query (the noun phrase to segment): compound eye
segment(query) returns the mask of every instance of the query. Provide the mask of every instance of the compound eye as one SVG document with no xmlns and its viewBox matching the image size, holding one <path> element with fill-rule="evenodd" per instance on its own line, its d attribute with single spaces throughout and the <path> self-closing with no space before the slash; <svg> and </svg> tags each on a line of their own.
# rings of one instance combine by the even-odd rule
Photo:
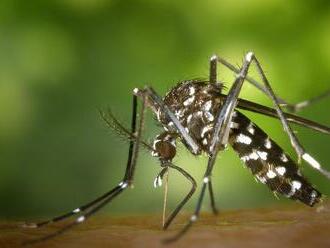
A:
<svg viewBox="0 0 330 248">
<path fill-rule="evenodd" d="M 159 141 L 153 145 L 160 158 L 166 160 L 172 160 L 176 154 L 176 148 L 174 145 L 167 141 Z"/>
</svg>

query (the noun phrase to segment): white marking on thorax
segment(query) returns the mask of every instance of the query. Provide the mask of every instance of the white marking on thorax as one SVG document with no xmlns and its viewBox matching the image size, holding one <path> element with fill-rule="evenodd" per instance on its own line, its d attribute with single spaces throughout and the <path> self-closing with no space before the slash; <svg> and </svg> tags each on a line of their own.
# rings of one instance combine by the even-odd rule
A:
<svg viewBox="0 0 330 248">
<path fill-rule="evenodd" d="M 280 167 L 276 167 L 275 169 L 278 174 L 282 176 L 286 173 L 286 168 L 282 166 L 278 166 Z"/>
<path fill-rule="evenodd" d="M 193 95 L 187 99 L 183 102 L 183 105 L 186 106 L 190 105 L 194 102 L 195 96 Z"/>
<path fill-rule="evenodd" d="M 214 120 L 214 116 L 209 112 L 206 112 L 204 113 L 206 117 L 208 120 L 209 122 L 210 120 L 210 122 Z"/>
<path fill-rule="evenodd" d="M 189 124 L 193 116 L 191 113 L 187 118 L 187 124 Z"/>
<path fill-rule="evenodd" d="M 203 89 L 202 92 L 203 94 L 208 95 L 209 95 L 209 93 L 207 89 Z"/>
<path fill-rule="evenodd" d="M 210 110 L 212 107 L 212 100 L 210 100 L 205 103 L 204 104 L 202 107 L 202 109 L 206 118 L 209 120 L 207 121 L 212 121 L 214 120 L 214 116 L 211 114 Z"/>
<path fill-rule="evenodd" d="M 205 134 L 206 133 L 211 130 L 213 129 L 213 125 L 208 125 L 204 127 L 203 128 L 201 132 L 201 138 L 203 138 Z"/>
<path fill-rule="evenodd" d="M 192 86 L 190 86 L 189 89 L 189 95 L 191 95 L 191 96 L 195 94 L 195 88 Z"/>
<path fill-rule="evenodd" d="M 208 143 L 207 137 L 206 139 L 205 137 L 202 141 L 203 145 L 207 145 Z"/>
<path fill-rule="evenodd" d="M 209 111 L 211 109 L 212 105 L 212 100 L 207 101 L 203 106 L 202 109 L 205 111 Z"/>
<path fill-rule="evenodd" d="M 180 119 L 180 116 L 181 118 L 184 114 L 184 110 L 183 112 L 180 108 L 180 110 L 175 110 L 175 113 L 174 113 L 177 118 Z"/>
<path fill-rule="evenodd" d="M 196 114 L 197 117 L 202 117 L 203 116 L 203 112 L 202 111 L 198 111 Z"/>
</svg>

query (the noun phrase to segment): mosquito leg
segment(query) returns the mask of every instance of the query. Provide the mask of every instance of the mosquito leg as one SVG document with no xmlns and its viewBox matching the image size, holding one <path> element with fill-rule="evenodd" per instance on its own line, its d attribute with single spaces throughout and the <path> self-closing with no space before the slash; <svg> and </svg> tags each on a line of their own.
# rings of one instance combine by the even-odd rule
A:
<svg viewBox="0 0 330 248">
<path fill-rule="evenodd" d="M 213 214 L 217 215 L 218 214 L 218 210 L 215 203 L 215 198 L 214 196 L 212 183 L 210 180 L 208 183 L 208 188 L 210 197 L 211 207 Z"/>
<path fill-rule="evenodd" d="M 283 108 L 284 107 L 289 111 L 294 113 L 298 112 L 307 107 L 320 101 L 321 100 L 330 96 L 330 90 L 328 90 L 319 95 L 304 101 L 299 102 L 294 104 L 286 103 L 283 104 Z"/>
<path fill-rule="evenodd" d="M 146 101 L 143 97 L 143 103 L 141 109 L 139 124 L 138 130 L 136 130 L 137 106 L 137 96 L 133 95 L 133 106 L 131 128 L 132 133 L 137 135 L 135 139 L 130 141 L 128 158 L 127 165 L 123 179 L 119 185 L 115 187 L 110 191 L 102 196 L 91 202 L 83 206 L 85 211 L 84 212 L 79 208 L 67 214 L 60 216 L 57 221 L 66 219 L 74 214 L 82 212 L 82 214 L 74 221 L 55 232 L 39 239 L 34 240 L 25 242 L 24 245 L 29 244 L 36 243 L 50 239 L 57 236 L 79 224 L 83 222 L 94 214 L 110 202 L 117 196 L 121 193 L 129 186 L 132 184 L 133 180 L 135 166 L 138 155 L 139 147 L 144 121 L 144 117 Z"/>
<path fill-rule="evenodd" d="M 218 58 L 216 55 L 212 55 L 210 59 L 209 78 L 209 80 L 210 84 L 214 84 L 217 83 L 217 70 Z M 213 190 L 212 184 L 211 180 L 208 184 L 208 187 L 211 204 L 211 208 L 214 214 L 218 214 L 218 211 L 216 207 L 214 195 Z"/>
<path fill-rule="evenodd" d="M 23 246 L 28 245 L 39 243 L 56 237 L 69 230 L 88 219 L 88 218 L 94 214 L 122 192 L 123 192 L 125 188 L 127 188 L 128 184 L 122 183 L 121 183 L 113 189 L 114 193 L 107 198 L 102 202 L 98 204 L 96 204 L 88 211 L 82 215 L 78 217 L 75 221 L 70 223 L 66 225 L 60 229 L 52 233 L 37 239 L 31 240 L 26 241 L 22 243 Z"/>
<path fill-rule="evenodd" d="M 217 83 L 217 67 L 218 57 L 216 55 L 212 55 L 214 56 L 211 56 L 210 61 L 209 77 L 209 81 L 212 85 L 213 84 Z"/>
<path fill-rule="evenodd" d="M 250 52 L 246 54 L 242 68 L 236 76 L 236 78 L 228 93 L 225 101 L 223 105 L 216 118 L 214 129 L 213 136 L 210 147 L 210 152 L 215 153 L 213 152 L 217 150 L 222 149 L 227 145 L 229 136 L 230 124 L 234 110 L 236 106 L 238 101 L 238 97 L 245 79 L 247 75 L 253 57 L 253 53 Z"/>
<path fill-rule="evenodd" d="M 89 208 L 105 199 L 109 196 L 116 192 L 117 188 L 118 187 L 116 187 L 111 190 L 103 195 L 92 201 L 73 210 L 72 211 L 59 216 L 57 216 L 49 220 L 44 221 L 36 223 L 27 223 L 23 224 L 23 227 L 30 228 L 38 228 L 48 224 L 58 222 L 66 219 L 79 213 L 83 212 Z"/>
<path fill-rule="evenodd" d="M 66 219 L 71 217 L 72 216 L 80 213 L 83 212 L 89 208 L 105 199 L 114 193 L 117 189 L 117 187 L 116 187 L 101 196 L 92 201 L 77 208 L 71 211 L 59 216 L 57 216 L 49 220 L 44 221 L 37 223 L 26 223 L 22 226 L 25 227 L 32 228 L 36 228 L 41 227 L 48 224 L 58 222 Z M 133 104 L 132 108 L 133 110 L 131 127 L 133 132 L 135 132 L 136 126 L 136 118 L 137 100 L 135 96 L 133 98 Z M 129 156 L 130 158 L 132 151 L 134 142 L 130 141 Z M 127 174 L 127 170 L 126 168 L 126 173 L 124 174 Z M 130 160 L 128 164 L 129 166 L 130 162 Z"/>
<path fill-rule="evenodd" d="M 297 103 L 293 104 L 289 103 L 281 98 L 277 96 L 276 97 L 278 101 L 279 105 L 284 107 L 289 111 L 294 113 L 299 111 L 321 100 L 330 96 L 330 89 L 317 96 L 307 100 Z M 246 75 L 246 80 L 264 93 L 268 95 L 267 88 L 268 87 L 266 87 L 251 77 L 247 76 Z M 224 59 L 220 57 L 216 57 L 218 58 L 218 62 L 222 64 L 226 67 L 232 71 L 236 73 L 239 73 L 239 69 Z"/>
<path fill-rule="evenodd" d="M 216 156 L 218 154 L 213 154 L 209 159 L 208 164 L 208 168 L 205 173 L 201 191 L 198 200 L 194 213 L 190 218 L 187 224 L 174 236 L 164 240 L 164 243 L 171 243 L 176 241 L 182 237 L 190 228 L 193 224 L 198 219 L 201 207 L 205 193 L 207 187 L 209 176 L 207 176 L 212 170 L 213 166 L 215 162 Z"/>
</svg>

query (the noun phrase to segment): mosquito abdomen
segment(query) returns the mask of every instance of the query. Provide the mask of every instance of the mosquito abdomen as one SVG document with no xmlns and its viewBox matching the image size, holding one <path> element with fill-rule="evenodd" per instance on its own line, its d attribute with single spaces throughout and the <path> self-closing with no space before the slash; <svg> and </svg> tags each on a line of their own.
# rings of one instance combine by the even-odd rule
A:
<svg viewBox="0 0 330 248">
<path fill-rule="evenodd" d="M 230 136 L 230 144 L 238 154 L 240 158 L 250 170 L 257 180 L 262 183 L 267 185 L 274 193 L 278 193 L 292 199 L 300 201 L 310 206 L 311 206 L 320 201 L 321 194 L 304 178 L 297 165 L 283 150 L 283 149 L 272 140 L 267 135 L 263 130 L 256 125 L 240 112 L 236 111 L 232 120 Z"/>
</svg>

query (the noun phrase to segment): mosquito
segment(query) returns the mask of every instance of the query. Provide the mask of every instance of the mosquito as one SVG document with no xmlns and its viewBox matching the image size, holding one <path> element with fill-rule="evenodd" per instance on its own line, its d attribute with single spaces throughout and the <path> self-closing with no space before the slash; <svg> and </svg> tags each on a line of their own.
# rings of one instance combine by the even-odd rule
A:
<svg viewBox="0 0 330 248">
<path fill-rule="evenodd" d="M 134 88 L 132 99 L 132 116 L 130 129 L 126 128 L 110 111 L 106 114 L 101 111 L 101 115 L 111 128 L 124 137 L 129 139 L 129 145 L 128 158 L 125 173 L 119 184 L 98 198 L 67 213 L 43 222 L 26 224 L 26 227 L 37 228 L 75 216 L 75 220 L 53 233 L 28 243 L 39 242 L 52 238 L 65 232 L 77 225 L 85 221 L 109 203 L 133 184 L 138 155 L 141 146 L 149 150 L 154 157 L 158 158 L 161 169 L 154 182 L 154 186 L 161 186 L 164 175 L 170 169 L 176 170 L 191 183 L 191 189 L 169 216 L 163 224 L 163 229 L 167 229 L 183 207 L 195 192 L 197 187 L 195 179 L 186 171 L 173 163 L 176 153 L 176 142 L 180 140 L 193 156 L 205 154 L 209 156 L 195 210 L 183 228 L 173 236 L 164 241 L 172 242 L 181 238 L 199 218 L 201 207 L 207 190 L 211 201 L 212 212 L 217 213 L 212 184 L 212 173 L 218 153 L 230 145 L 258 181 L 266 186 L 275 193 L 300 202 L 312 207 L 321 200 L 322 195 L 303 175 L 298 166 L 302 160 L 330 180 L 330 172 L 323 168 L 313 156 L 307 153 L 288 123 L 300 125 L 325 134 L 330 134 L 330 128 L 290 113 L 283 112 L 283 107 L 290 112 L 296 112 L 330 95 L 330 90 L 319 96 L 296 104 L 290 104 L 276 96 L 257 58 L 252 52 L 248 52 L 244 58 L 241 69 L 236 67 L 217 55 L 213 55 L 210 59 L 209 80 L 191 80 L 183 81 L 174 86 L 163 98 L 151 87 L 147 86 L 142 89 Z M 296 162 L 273 140 L 259 127 L 237 109 L 246 110 L 279 119 L 298 157 Z M 146 109 L 150 109 L 156 116 L 157 120 L 163 127 L 163 132 L 156 137 L 151 145 L 145 142 L 142 137 Z M 272 101 L 274 108 L 267 107 L 238 97 L 244 82 L 249 82 L 266 95 Z M 224 84 L 217 79 L 217 67 L 220 63 L 235 73 L 235 79 L 227 94 L 223 94 Z M 248 76 L 249 67 L 254 62 L 262 84 Z M 138 111 L 138 99 L 142 101 Z"/>
</svg>

